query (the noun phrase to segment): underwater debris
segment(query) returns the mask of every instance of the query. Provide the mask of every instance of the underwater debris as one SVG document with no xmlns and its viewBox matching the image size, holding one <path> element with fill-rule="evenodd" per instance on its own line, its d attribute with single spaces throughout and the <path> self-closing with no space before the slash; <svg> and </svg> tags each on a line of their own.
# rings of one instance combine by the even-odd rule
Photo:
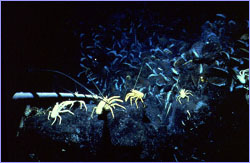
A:
<svg viewBox="0 0 250 163">
<path fill-rule="evenodd" d="M 33 99 L 37 97 L 40 98 L 60 98 L 58 97 L 67 98 L 81 98 L 98 99 L 99 97 L 100 96 L 90 94 L 86 94 L 72 93 L 68 93 L 58 92 L 60 93 L 54 92 L 37 92 L 33 94 L 34 93 L 28 92 L 17 92 L 13 95 L 12 99 L 16 100 L 21 99 Z"/>
</svg>

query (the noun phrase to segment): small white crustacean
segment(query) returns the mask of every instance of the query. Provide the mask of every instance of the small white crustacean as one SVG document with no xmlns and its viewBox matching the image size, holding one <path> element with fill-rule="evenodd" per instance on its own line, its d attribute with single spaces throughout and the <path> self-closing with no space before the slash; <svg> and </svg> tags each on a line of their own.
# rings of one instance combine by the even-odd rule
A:
<svg viewBox="0 0 250 163">
<path fill-rule="evenodd" d="M 137 101 L 138 99 L 141 100 L 141 101 L 144 106 L 145 108 L 145 106 L 144 102 L 142 98 L 144 97 L 144 93 L 141 92 L 136 90 L 132 89 L 130 93 L 127 94 L 125 98 L 125 103 L 130 97 L 130 103 L 132 107 L 132 99 L 135 98 L 136 109 L 137 108 L 138 110 L 138 106 Z"/>
<path fill-rule="evenodd" d="M 187 95 L 189 95 L 193 96 L 190 90 L 181 89 L 179 92 L 179 96 L 178 94 L 176 101 L 177 99 L 181 105 L 182 104 L 180 100 L 182 98 L 187 98 L 187 101 L 189 101 L 189 96 Z"/>
<path fill-rule="evenodd" d="M 52 110 L 53 111 L 49 111 L 48 117 L 48 121 L 50 117 L 54 119 L 54 120 L 51 125 L 53 125 L 55 122 L 58 116 L 59 120 L 59 125 L 61 124 L 61 120 L 62 120 L 61 116 L 58 114 L 67 112 L 73 115 L 75 114 L 69 110 L 63 110 L 66 106 L 71 105 L 69 109 L 73 107 L 71 106 L 73 106 L 75 102 L 79 102 L 80 104 L 80 109 L 82 108 L 82 104 L 83 104 L 87 112 L 87 108 L 86 105 L 84 101 L 72 101 L 68 100 L 70 101 L 64 101 L 59 104 L 58 101 L 55 105 Z"/>
<path fill-rule="evenodd" d="M 103 110 L 110 110 L 113 118 L 114 118 L 113 108 L 114 110 L 116 105 L 117 106 L 118 106 L 124 109 L 125 110 L 127 109 L 123 106 L 115 102 L 122 102 L 124 101 L 120 99 L 120 96 L 113 96 L 109 98 L 106 96 L 107 97 L 103 97 L 103 98 L 96 107 L 94 107 L 92 112 L 91 114 L 91 118 L 93 118 L 93 115 L 96 110 L 96 114 L 100 115 L 101 113 L 102 115 Z"/>
<path fill-rule="evenodd" d="M 243 84 L 245 84 L 247 81 L 249 77 L 249 69 L 244 69 L 246 70 L 242 70 L 239 72 L 240 73 L 236 75 L 237 79 Z"/>
</svg>

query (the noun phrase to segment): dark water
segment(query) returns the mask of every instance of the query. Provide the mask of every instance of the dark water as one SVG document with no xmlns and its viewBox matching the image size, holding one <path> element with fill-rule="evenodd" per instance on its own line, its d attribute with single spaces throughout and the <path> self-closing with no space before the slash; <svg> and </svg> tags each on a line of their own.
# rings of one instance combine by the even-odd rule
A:
<svg viewBox="0 0 250 163">
<path fill-rule="evenodd" d="M 2 6 L 2 121 L 3 161 L 157 161 L 248 161 L 249 145 L 249 134 L 248 86 L 248 75 L 244 77 L 245 82 L 241 82 L 237 76 L 241 70 L 249 69 L 248 37 L 249 31 L 249 2 L 79 2 L 75 3 L 29 2 L 4 2 Z M 72 128 L 81 130 L 86 129 L 87 137 L 69 132 L 74 137 L 68 138 L 69 142 L 60 141 L 55 135 L 71 127 L 66 125 L 52 133 L 48 122 L 43 120 L 46 116 L 35 119 L 27 119 L 26 124 L 34 127 L 27 128 L 20 139 L 16 137 L 20 120 L 22 116 L 26 105 L 39 106 L 51 104 L 50 100 L 36 100 L 16 102 L 11 101 L 12 95 L 16 92 L 22 91 L 33 92 L 77 92 L 89 94 L 89 92 L 64 76 L 43 70 L 58 70 L 76 79 L 96 94 L 101 94 L 111 96 L 118 95 L 124 98 L 129 91 L 134 88 L 141 91 L 145 94 L 144 101 L 146 109 L 138 99 L 139 109 L 126 103 L 127 113 L 115 112 L 116 118 L 112 119 L 109 114 L 93 121 L 94 126 L 98 126 L 96 131 L 98 136 L 92 136 L 96 132 L 90 129 L 91 125 L 84 128 L 80 127 L 81 120 Z M 179 93 L 183 89 L 190 91 L 189 100 L 185 97 L 178 100 Z M 60 148 L 66 147 L 70 149 L 66 155 L 62 152 L 55 153 Z M 86 115 L 80 112 L 84 122 L 90 121 Z M 28 149 L 20 152 L 25 143 Z M 37 143 L 37 148 L 31 147 L 33 143 Z M 50 153 L 46 152 L 47 147 L 51 148 Z M 96 89 L 93 83 L 100 89 L 101 93 Z M 38 144 L 42 139 L 45 145 Z M 58 144 L 53 142 L 54 138 L 58 140 Z M 31 130 L 34 135 L 29 134 Z"/>
</svg>

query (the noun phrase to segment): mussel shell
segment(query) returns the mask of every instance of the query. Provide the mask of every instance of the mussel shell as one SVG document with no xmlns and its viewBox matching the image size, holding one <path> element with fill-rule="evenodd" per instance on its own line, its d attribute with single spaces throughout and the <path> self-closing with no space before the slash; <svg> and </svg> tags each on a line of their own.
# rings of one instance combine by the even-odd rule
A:
<svg viewBox="0 0 250 163">
<path fill-rule="evenodd" d="M 218 67 L 211 67 L 213 68 L 209 68 L 206 74 L 208 83 L 212 84 L 213 85 L 221 87 L 222 86 L 226 86 L 228 83 L 229 73 L 227 69 Z"/>
<path fill-rule="evenodd" d="M 228 70 L 224 68 L 216 67 L 211 67 L 213 68 L 209 68 L 206 74 L 207 76 L 214 77 L 227 78 L 229 74 Z"/>
<path fill-rule="evenodd" d="M 179 67 L 186 62 L 185 61 L 183 58 L 180 57 L 178 58 L 177 59 L 174 63 L 174 67 Z"/>
<path fill-rule="evenodd" d="M 209 83 L 213 85 L 221 87 L 222 86 L 226 86 L 227 84 L 227 79 L 218 77 L 209 77 L 208 80 Z"/>
<path fill-rule="evenodd" d="M 160 87 L 162 87 L 166 85 L 166 80 L 165 82 L 162 78 L 158 78 L 156 81 L 156 85 Z"/>
</svg>

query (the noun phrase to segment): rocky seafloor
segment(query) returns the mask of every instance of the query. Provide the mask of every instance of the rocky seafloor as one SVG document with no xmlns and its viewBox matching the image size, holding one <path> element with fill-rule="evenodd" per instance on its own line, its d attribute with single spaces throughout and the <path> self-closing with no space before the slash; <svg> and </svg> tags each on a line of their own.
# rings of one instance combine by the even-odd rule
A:
<svg viewBox="0 0 250 163">
<path fill-rule="evenodd" d="M 80 51 L 78 60 L 79 70 L 73 77 L 99 96 L 119 96 L 122 100 L 133 88 L 144 93 L 143 99 L 144 103 L 139 99 L 137 108 L 134 102 L 130 106 L 130 101 L 119 103 L 127 109 L 125 110 L 119 107 L 114 108 L 114 118 L 109 110 L 99 115 L 95 114 L 91 119 L 92 110 L 101 101 L 86 99 L 88 110 L 80 109 L 77 103 L 70 110 L 75 114 L 61 113 L 62 121 L 59 126 L 58 120 L 51 126 L 52 120 L 48 120 L 49 112 L 57 102 L 64 101 L 55 99 L 44 102 L 38 99 L 34 102 L 24 104 L 24 112 L 17 133 L 17 157 L 24 161 L 248 161 L 249 127 L 249 31 L 248 20 L 234 19 L 223 13 L 215 13 L 212 18 L 201 23 L 192 29 L 184 25 L 194 22 L 195 18 L 181 17 L 170 22 L 157 11 L 151 9 L 133 9 L 127 8 L 110 14 L 106 22 L 84 21 L 79 20 L 69 21 L 67 25 L 71 27 L 74 37 L 78 38 Z M 184 89 L 190 93 L 183 97 L 181 93 Z M 83 88 L 77 88 L 87 94 L 90 93 Z M 99 88 L 100 92 L 95 88 Z"/>
</svg>

